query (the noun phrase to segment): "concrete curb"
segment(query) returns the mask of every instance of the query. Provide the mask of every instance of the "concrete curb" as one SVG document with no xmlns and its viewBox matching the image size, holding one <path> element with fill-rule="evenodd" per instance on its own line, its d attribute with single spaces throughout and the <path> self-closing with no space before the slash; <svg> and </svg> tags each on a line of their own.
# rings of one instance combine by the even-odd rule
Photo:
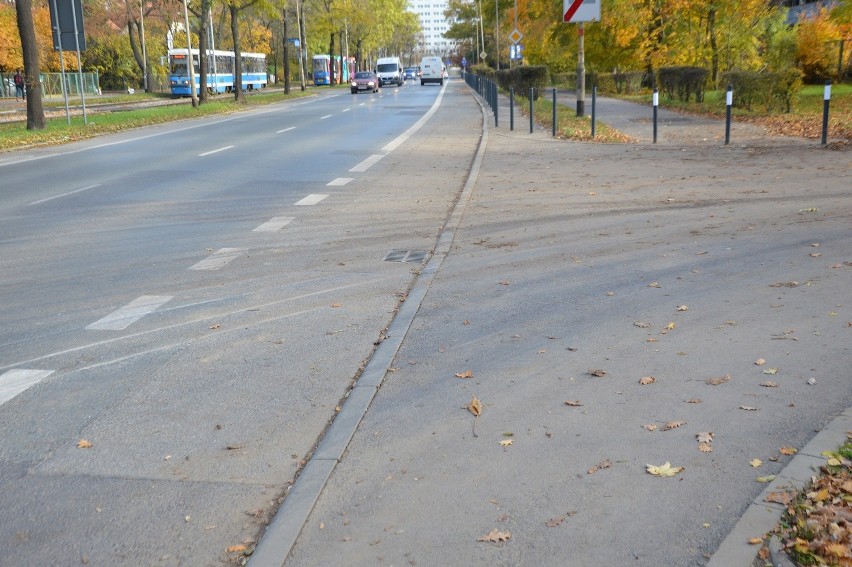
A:
<svg viewBox="0 0 852 567">
<path fill-rule="evenodd" d="M 748 543 L 751 538 L 761 537 L 774 528 L 784 511 L 784 505 L 766 502 L 766 497 L 772 492 L 802 490 L 825 462 L 822 452 L 835 450 L 847 440 L 846 432 L 852 431 L 852 408 L 849 408 L 834 419 L 808 443 L 749 506 L 734 528 L 722 542 L 708 563 L 708 567 L 751 566 L 757 559 L 757 547 Z M 777 563 L 773 560 L 773 565 L 784 566 L 783 560 Z"/>
</svg>

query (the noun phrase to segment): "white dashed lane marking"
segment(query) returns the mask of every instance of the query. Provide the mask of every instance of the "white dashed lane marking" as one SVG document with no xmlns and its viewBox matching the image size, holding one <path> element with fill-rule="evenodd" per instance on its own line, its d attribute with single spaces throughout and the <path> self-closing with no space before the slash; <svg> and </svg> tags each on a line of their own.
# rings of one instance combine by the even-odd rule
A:
<svg viewBox="0 0 852 567">
<path fill-rule="evenodd" d="M 11 399 L 17 395 L 45 378 L 54 372 L 53 370 L 27 369 L 12 369 L 0 375 L 0 405 Z"/>
<path fill-rule="evenodd" d="M 281 130 L 276 131 L 276 133 L 282 133 L 290 131 L 294 129 L 295 129 L 294 125 L 293 127 L 289 127 Z"/>
<path fill-rule="evenodd" d="M 294 220 L 294 217 L 275 217 L 270 220 L 254 229 L 252 231 L 259 232 L 274 232 L 279 230 Z"/>
<path fill-rule="evenodd" d="M 198 153 L 198 157 L 202 157 L 221 152 L 236 147 L 232 145 L 231 145 L 213 150 L 199 154 Z"/>
<path fill-rule="evenodd" d="M 57 195 L 39 200 L 29 203 L 30 206 L 40 204 L 56 199 L 74 194 L 92 189 L 100 186 L 100 184 L 96 184 L 78 189 Z"/>
<path fill-rule="evenodd" d="M 323 200 L 328 197 L 328 195 L 320 194 L 311 194 L 300 200 L 293 205 L 298 206 L 308 206 L 315 205 Z"/>
<path fill-rule="evenodd" d="M 133 323 L 145 316 L 153 312 L 161 306 L 172 299 L 174 296 L 146 296 L 140 297 L 123 307 L 86 327 L 86 329 L 93 330 L 123 330 Z"/>
<path fill-rule="evenodd" d="M 212 254 L 206 259 L 199 262 L 189 268 L 192 270 L 215 270 L 219 269 L 235 259 L 246 250 L 242 248 L 222 248 Z"/>
<path fill-rule="evenodd" d="M 348 171 L 352 172 L 364 172 L 377 163 L 386 155 L 384 154 L 374 154 L 369 157 Z"/>
<path fill-rule="evenodd" d="M 320 120 L 324 120 L 329 118 L 333 116 L 330 114 L 328 115 L 326 115 L 320 118 Z"/>
<path fill-rule="evenodd" d="M 354 179 L 352 178 L 337 178 L 328 183 L 327 186 L 344 186 L 346 185 Z"/>
</svg>

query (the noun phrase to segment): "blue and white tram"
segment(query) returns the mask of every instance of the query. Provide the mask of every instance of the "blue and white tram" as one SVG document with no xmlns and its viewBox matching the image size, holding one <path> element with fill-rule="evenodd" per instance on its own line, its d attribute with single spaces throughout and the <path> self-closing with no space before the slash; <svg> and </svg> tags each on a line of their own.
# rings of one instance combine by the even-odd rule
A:
<svg viewBox="0 0 852 567">
<path fill-rule="evenodd" d="M 209 92 L 216 93 L 232 92 L 234 88 L 234 78 L 235 56 L 233 51 L 207 50 L 203 53 L 207 58 L 207 88 Z M 175 96 L 191 96 L 187 49 L 172 49 L 168 51 L 171 94 Z M 241 53 L 242 73 L 242 90 L 255 90 L 267 87 L 266 57 L 263 53 Z M 199 50 L 193 48 L 191 52 L 195 84 L 197 93 L 200 85 L 199 62 Z"/>
</svg>

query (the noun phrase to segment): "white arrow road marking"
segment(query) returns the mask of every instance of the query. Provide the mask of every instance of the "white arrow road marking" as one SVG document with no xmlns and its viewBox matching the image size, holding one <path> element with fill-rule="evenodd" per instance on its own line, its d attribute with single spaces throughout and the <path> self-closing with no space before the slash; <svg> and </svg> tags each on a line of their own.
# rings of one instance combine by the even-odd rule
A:
<svg viewBox="0 0 852 567">
<path fill-rule="evenodd" d="M 167 302 L 171 300 L 174 296 L 151 296 L 145 295 L 134 300 L 134 301 L 86 327 L 86 329 L 95 330 L 123 330 L 146 315 L 151 313 Z"/>
<path fill-rule="evenodd" d="M 308 206 L 315 205 L 321 201 L 328 197 L 328 195 L 320 194 L 310 194 L 293 205 L 298 206 Z"/>
<path fill-rule="evenodd" d="M 294 220 L 294 217 L 275 217 L 270 220 L 254 229 L 252 231 L 261 232 L 274 232 L 279 230 Z"/>
<path fill-rule="evenodd" d="M 222 248 L 212 254 L 206 259 L 199 262 L 189 268 L 193 270 L 215 270 L 219 269 L 235 259 L 247 249 L 241 248 Z"/>
<path fill-rule="evenodd" d="M 25 369 L 13 369 L 0 375 L 0 405 L 13 398 L 17 395 L 45 378 L 54 372 L 53 370 Z"/>
</svg>

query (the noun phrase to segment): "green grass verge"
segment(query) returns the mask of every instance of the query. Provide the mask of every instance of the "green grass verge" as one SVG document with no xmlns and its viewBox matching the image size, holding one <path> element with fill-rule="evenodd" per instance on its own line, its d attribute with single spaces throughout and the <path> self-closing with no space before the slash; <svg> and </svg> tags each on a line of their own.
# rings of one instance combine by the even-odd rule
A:
<svg viewBox="0 0 852 567">
<path fill-rule="evenodd" d="M 279 90 L 248 95 L 244 103 L 238 104 L 230 97 L 218 97 L 193 109 L 188 99 L 175 104 L 108 112 L 98 112 L 96 104 L 92 106 L 92 113 L 87 113 L 88 123 L 84 125 L 82 115 L 71 116 L 70 126 L 64 113 L 64 102 L 57 103 L 52 100 L 44 105 L 47 112 L 62 110 L 62 117 L 47 118 L 44 130 L 27 130 L 25 122 L 0 123 L 0 151 L 60 144 L 87 139 L 102 135 L 140 127 L 207 116 L 231 113 L 311 95 L 310 91 L 291 90 L 289 95 Z M 142 102 L 164 98 L 156 96 L 121 95 L 94 99 L 99 105 L 107 103 Z"/>
<path fill-rule="evenodd" d="M 562 104 L 557 104 L 556 117 L 556 138 L 579 141 L 593 141 L 601 143 L 625 143 L 633 140 L 629 137 L 601 122 L 596 120 L 595 127 L 595 138 L 591 136 L 591 116 L 576 117 L 576 109 Z M 553 133 L 553 111 L 552 100 L 540 98 L 533 103 L 534 120 L 541 128 Z M 529 119 L 529 98 L 516 97 L 515 101 L 522 115 Z M 529 127 L 521 124 L 521 128 Z M 516 120 L 516 130 L 518 125 Z"/>
</svg>

